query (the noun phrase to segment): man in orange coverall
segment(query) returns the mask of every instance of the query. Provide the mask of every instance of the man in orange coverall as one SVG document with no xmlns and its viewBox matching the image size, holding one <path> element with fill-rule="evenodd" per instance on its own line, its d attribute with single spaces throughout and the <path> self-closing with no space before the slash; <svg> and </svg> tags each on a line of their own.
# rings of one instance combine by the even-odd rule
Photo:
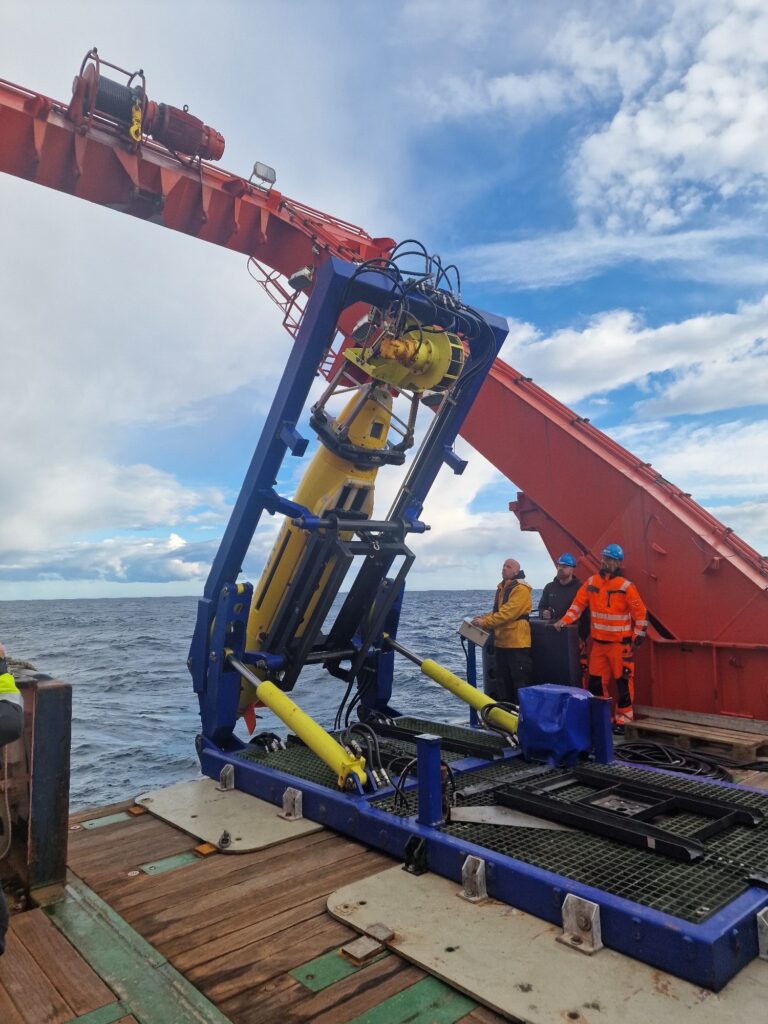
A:
<svg viewBox="0 0 768 1024">
<path fill-rule="evenodd" d="M 622 735 L 626 723 L 633 721 L 634 677 L 634 650 L 644 641 L 648 625 L 646 608 L 634 584 L 621 574 L 624 552 L 618 544 L 609 544 L 603 551 L 599 574 L 589 577 L 580 588 L 567 612 L 553 627 L 558 630 L 575 622 L 588 607 L 590 611 L 592 648 L 589 658 L 589 690 L 596 696 L 608 697 L 610 679 L 615 680 L 618 696 L 614 731 Z"/>
<path fill-rule="evenodd" d="M 518 688 L 530 685 L 532 676 L 530 614 L 532 605 L 530 585 L 524 582 L 525 575 L 516 559 L 508 558 L 502 566 L 502 579 L 497 588 L 492 612 L 473 618 L 473 624 L 483 629 L 494 631 L 497 693 L 495 699 L 516 704 Z"/>
</svg>

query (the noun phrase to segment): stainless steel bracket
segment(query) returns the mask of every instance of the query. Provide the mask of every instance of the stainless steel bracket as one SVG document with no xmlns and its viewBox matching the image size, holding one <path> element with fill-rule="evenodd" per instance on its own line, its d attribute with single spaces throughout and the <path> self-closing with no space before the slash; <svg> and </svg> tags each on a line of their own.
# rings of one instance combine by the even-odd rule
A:
<svg viewBox="0 0 768 1024">
<path fill-rule="evenodd" d="M 463 890 L 457 894 L 468 902 L 480 903 L 488 898 L 486 883 L 486 862 L 482 858 L 469 854 L 462 865 L 462 878 Z"/>
<path fill-rule="evenodd" d="M 282 811 L 278 812 L 278 816 L 290 821 L 298 820 L 303 818 L 302 801 L 302 792 L 294 787 L 287 787 L 283 794 Z"/>
<path fill-rule="evenodd" d="M 760 959 L 768 960 L 768 906 L 756 914 L 756 918 L 758 941 L 758 955 Z"/>
<path fill-rule="evenodd" d="M 557 937 L 557 941 L 561 942 L 586 954 L 591 955 L 603 948 L 601 936 L 600 913 L 599 905 L 591 901 L 581 898 L 569 893 L 563 902 L 562 911 L 563 933 Z"/>
<path fill-rule="evenodd" d="M 222 791 L 234 790 L 235 779 L 234 766 L 230 764 L 223 766 L 219 776 L 219 784 L 217 788 Z"/>
</svg>

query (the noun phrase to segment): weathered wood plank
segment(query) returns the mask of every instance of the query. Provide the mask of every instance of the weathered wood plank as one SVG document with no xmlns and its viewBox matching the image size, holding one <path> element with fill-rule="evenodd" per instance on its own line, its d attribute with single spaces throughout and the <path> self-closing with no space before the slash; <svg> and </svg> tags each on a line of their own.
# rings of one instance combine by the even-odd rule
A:
<svg viewBox="0 0 768 1024">
<path fill-rule="evenodd" d="M 127 810 L 134 805 L 134 800 L 130 799 L 110 804 L 80 809 L 74 812 L 69 815 L 69 824 L 72 825 L 98 817 L 102 817 Z"/>
<path fill-rule="evenodd" d="M 77 1015 L 46 976 L 16 933 L 16 918 L 12 918 L 7 937 L 6 953 L 0 960 L 0 982 L 13 1002 L 24 1024 L 40 1024 L 41 1020 L 49 1024 L 63 1024 Z"/>
<path fill-rule="evenodd" d="M 209 885 L 201 889 L 191 888 L 188 895 L 182 901 L 168 905 L 166 899 L 156 903 L 143 903 L 134 913 L 133 908 L 119 904 L 117 909 L 122 908 L 125 917 L 141 931 L 146 927 L 152 928 L 172 922 L 177 923 L 186 918 L 212 921 L 222 919 L 241 910 L 246 901 L 263 898 L 267 891 L 277 886 L 290 887 L 295 884 L 298 871 L 296 862 L 290 861 L 283 864 L 275 864 L 269 872 L 257 873 L 236 883 L 216 889 Z M 342 851 L 347 856 L 342 858 L 338 849 L 325 844 L 320 848 L 309 852 L 306 858 L 302 858 L 300 869 L 302 875 L 306 876 L 325 868 L 348 862 L 353 862 L 360 857 L 359 849 L 346 849 Z"/>
<path fill-rule="evenodd" d="M 189 972 L 188 979 L 200 988 L 210 1000 L 220 1005 L 238 993 L 250 990 L 251 996 L 268 980 L 284 974 L 310 959 L 334 948 L 354 937 L 354 933 L 343 925 L 324 916 L 303 927 L 299 942 L 296 935 L 289 932 L 282 933 L 267 944 L 253 944 L 236 951 L 233 955 L 219 958 Z"/>
<path fill-rule="evenodd" d="M 14 932 L 52 984 L 78 1016 L 84 1014 L 115 1001 L 115 996 L 111 991 L 44 914 L 42 910 L 34 910 L 15 916 L 14 921 Z"/>
<path fill-rule="evenodd" d="M 17 1009 L 10 996 L 5 989 L 0 975 L 0 1020 L 5 1024 L 24 1024 L 24 1021 Z"/>
<path fill-rule="evenodd" d="M 110 901 L 117 910 L 128 907 L 136 910 L 143 905 L 148 913 L 187 899 L 196 894 L 208 892 L 214 887 L 219 888 L 271 872 L 275 866 L 290 863 L 303 865 L 310 849 L 316 846 L 341 852 L 347 844 L 332 833 L 319 833 L 299 838 L 293 843 L 252 854 L 213 855 L 184 870 L 184 874 L 171 875 L 164 878 L 127 878 L 121 875 L 114 884 L 110 882 L 102 883 L 110 888 Z"/>
<path fill-rule="evenodd" d="M 294 1019 L 298 1021 L 329 1024 L 333 1021 L 350 1020 L 367 1012 L 425 977 L 424 972 L 393 955 L 370 965 L 323 991 L 312 995 L 297 1006 L 294 1011 Z"/>
<path fill-rule="evenodd" d="M 764 738 L 768 738 L 768 721 L 724 714 L 721 715 L 653 707 L 641 705 L 634 705 L 635 717 L 641 719 L 648 718 L 690 723 L 691 724 L 733 729 L 737 731 L 761 734 Z"/>
</svg>

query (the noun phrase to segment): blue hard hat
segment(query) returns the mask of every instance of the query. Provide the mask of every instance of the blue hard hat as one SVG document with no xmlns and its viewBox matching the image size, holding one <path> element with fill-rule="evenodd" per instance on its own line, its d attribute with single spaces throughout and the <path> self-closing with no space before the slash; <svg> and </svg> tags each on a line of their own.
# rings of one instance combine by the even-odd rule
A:
<svg viewBox="0 0 768 1024">
<path fill-rule="evenodd" d="M 606 546 L 606 548 L 601 552 L 603 557 L 612 559 L 622 562 L 624 559 L 624 551 L 620 545 L 613 543 Z"/>
<path fill-rule="evenodd" d="M 574 568 L 577 566 L 577 561 L 575 557 L 571 554 L 566 552 L 560 555 L 556 563 L 558 565 L 563 565 L 568 566 Z"/>
</svg>

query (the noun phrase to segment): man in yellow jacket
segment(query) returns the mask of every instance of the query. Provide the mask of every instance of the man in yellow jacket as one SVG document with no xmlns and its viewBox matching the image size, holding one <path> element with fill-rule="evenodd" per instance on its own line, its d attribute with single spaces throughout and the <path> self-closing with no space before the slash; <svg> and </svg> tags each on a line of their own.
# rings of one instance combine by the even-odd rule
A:
<svg viewBox="0 0 768 1024">
<path fill-rule="evenodd" d="M 19 738 L 22 734 L 24 714 L 22 697 L 17 687 L 13 676 L 8 670 L 5 649 L 0 643 L 0 747 Z M 5 951 L 5 939 L 8 923 L 8 912 L 1 886 L 0 889 L 0 955 Z M 4 846 L 7 838 L 3 836 L 0 840 L 0 844 Z"/>
<path fill-rule="evenodd" d="M 497 700 L 518 704 L 518 690 L 530 684 L 532 679 L 531 634 L 529 620 L 532 605 L 530 585 L 524 582 L 524 574 L 518 561 L 509 557 L 502 566 L 502 579 L 497 588 L 492 612 L 473 618 L 473 624 L 485 630 L 494 630 L 495 648 Z"/>
</svg>

